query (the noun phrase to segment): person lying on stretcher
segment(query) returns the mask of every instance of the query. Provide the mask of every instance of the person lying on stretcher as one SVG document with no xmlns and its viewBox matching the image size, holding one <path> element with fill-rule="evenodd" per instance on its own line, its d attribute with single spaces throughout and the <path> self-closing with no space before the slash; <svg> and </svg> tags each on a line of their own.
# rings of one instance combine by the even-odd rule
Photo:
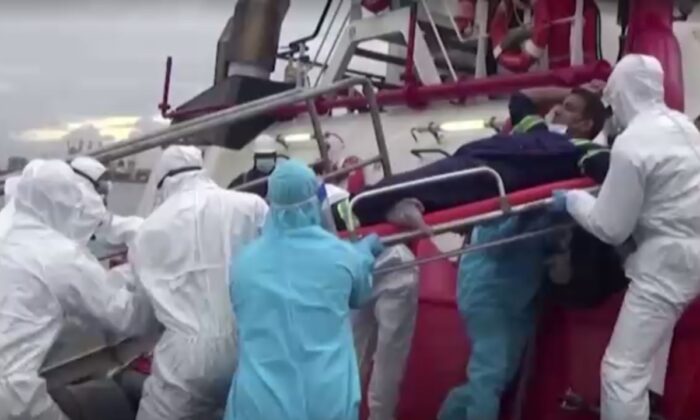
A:
<svg viewBox="0 0 700 420">
<path fill-rule="evenodd" d="M 601 183 L 607 171 L 609 156 L 609 148 L 592 142 L 604 125 L 607 114 L 600 97 L 600 83 L 593 83 L 575 89 L 559 88 L 545 88 L 526 90 L 515 94 L 510 98 L 509 113 L 513 128 L 510 134 L 499 134 L 463 145 L 451 156 L 407 172 L 390 176 L 373 185 L 365 187 L 362 192 L 466 169 L 487 166 L 495 170 L 502 177 L 507 193 L 553 182 L 587 176 Z M 359 201 L 353 210 L 363 226 L 387 221 L 415 228 L 415 222 L 398 215 L 395 206 L 401 204 L 401 213 L 406 214 L 406 208 L 428 213 L 498 196 L 497 187 L 492 176 L 484 174 L 446 180 L 436 184 L 426 184 L 384 194 Z M 550 110 L 551 124 L 539 116 Z"/>
</svg>

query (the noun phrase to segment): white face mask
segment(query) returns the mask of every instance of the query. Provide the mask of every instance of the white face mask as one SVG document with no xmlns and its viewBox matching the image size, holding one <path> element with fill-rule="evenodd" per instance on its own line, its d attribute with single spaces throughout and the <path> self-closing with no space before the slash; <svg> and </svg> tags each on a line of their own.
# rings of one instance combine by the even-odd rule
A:
<svg viewBox="0 0 700 420">
<path fill-rule="evenodd" d="M 255 168 L 259 171 L 265 173 L 270 173 L 275 168 L 276 162 L 276 157 L 272 156 L 268 157 L 255 157 Z"/>
<path fill-rule="evenodd" d="M 566 125 L 555 123 L 553 122 L 554 116 L 554 111 L 551 111 L 545 115 L 544 119 L 549 131 L 560 134 L 566 134 L 568 128 Z"/>
<path fill-rule="evenodd" d="M 568 129 L 569 128 L 565 125 L 561 124 L 547 123 L 548 128 L 550 132 L 561 134 L 566 134 Z"/>
</svg>

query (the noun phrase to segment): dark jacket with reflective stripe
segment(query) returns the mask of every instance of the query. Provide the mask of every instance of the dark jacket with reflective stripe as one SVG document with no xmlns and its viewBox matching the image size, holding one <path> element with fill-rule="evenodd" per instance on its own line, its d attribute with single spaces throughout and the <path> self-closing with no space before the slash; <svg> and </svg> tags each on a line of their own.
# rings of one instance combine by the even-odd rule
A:
<svg viewBox="0 0 700 420">
<path fill-rule="evenodd" d="M 497 171 L 502 179 L 507 193 L 553 182 L 586 176 L 601 182 L 605 178 L 609 157 L 606 149 L 589 141 L 573 141 L 568 135 L 551 132 L 542 120 L 530 125 L 525 133 L 499 134 L 463 145 L 451 156 L 410 171 L 388 177 L 374 185 L 366 187 L 366 191 L 485 165 Z M 421 201 L 428 213 L 497 196 L 496 182 L 488 174 L 453 179 L 434 184 L 423 185 L 387 193 L 358 202 L 354 209 L 363 226 L 383 222 L 388 211 L 402 199 L 415 198 Z M 536 109 L 531 101 L 523 95 L 514 95 L 509 108 L 514 126 Z"/>
</svg>

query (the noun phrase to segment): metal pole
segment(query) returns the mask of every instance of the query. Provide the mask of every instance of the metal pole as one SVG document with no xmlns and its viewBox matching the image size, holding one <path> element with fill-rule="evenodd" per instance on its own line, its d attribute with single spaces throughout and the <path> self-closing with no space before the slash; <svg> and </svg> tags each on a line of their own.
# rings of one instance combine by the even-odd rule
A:
<svg viewBox="0 0 700 420">
<path fill-rule="evenodd" d="M 327 144 L 325 141 L 325 136 L 322 129 L 320 119 L 314 99 L 307 99 L 306 102 L 315 138 L 318 146 L 324 172 L 330 168 L 330 162 L 328 156 L 328 151 Z"/>
<path fill-rule="evenodd" d="M 260 99 L 236 106 L 227 108 L 221 110 L 170 126 L 166 128 L 129 140 L 116 143 L 102 148 L 96 151 L 91 156 L 102 159 L 102 155 L 133 146 L 142 142 L 145 142 L 154 138 L 194 124 L 207 122 L 215 120 L 225 113 L 229 113 L 234 110 L 237 112 L 244 112 L 256 107 L 262 102 L 273 102 L 277 100 L 281 100 L 298 95 L 304 90 L 300 89 L 293 89 L 269 96 Z"/>
<path fill-rule="evenodd" d="M 164 82 L 162 97 L 162 102 L 158 105 L 161 112 L 161 116 L 166 119 L 170 108 L 169 102 L 169 98 L 171 78 L 172 68 L 172 57 L 168 56 L 166 60 L 166 66 Z"/>
<path fill-rule="evenodd" d="M 458 77 L 452 64 L 452 62 L 446 49 L 443 41 L 438 30 L 434 19 L 431 11 L 425 0 L 421 0 L 421 4 L 428 18 L 433 32 L 439 47 L 442 53 L 451 76 L 454 82 L 458 82 Z"/>
<path fill-rule="evenodd" d="M 370 82 L 364 78 L 359 78 L 346 79 L 325 87 L 306 89 L 297 89 L 266 97 L 237 106 L 232 107 L 201 117 L 180 123 L 154 133 L 148 134 L 128 142 L 111 146 L 95 152 L 92 156 L 104 161 L 114 160 L 153 148 L 171 144 L 198 132 L 247 119 L 273 110 L 277 107 L 304 101 L 328 93 L 347 88 L 351 86 Z"/>
<path fill-rule="evenodd" d="M 572 228 L 576 224 L 565 224 L 556 226 L 503 239 L 492 241 L 484 244 L 470 245 L 455 250 L 442 253 L 432 256 L 380 269 L 374 271 L 374 275 L 381 275 L 396 271 L 400 271 L 424 264 L 473 252 L 492 248 L 551 234 Z"/>
<path fill-rule="evenodd" d="M 360 84 L 371 89 L 371 81 L 363 77 L 354 77 L 339 81 L 330 85 L 316 88 L 304 89 L 297 89 L 266 97 L 177 124 L 161 130 L 141 136 L 135 139 L 103 148 L 90 155 L 102 161 L 107 162 L 157 147 L 170 145 L 198 132 L 233 123 L 263 114 L 268 113 L 278 107 L 298 103 L 332 92 Z M 14 174 L 6 174 L 0 177 L 0 184 L 4 184 L 5 179 Z M 382 131 L 378 138 L 378 142 L 384 140 Z M 373 107 L 374 112 L 378 112 L 378 107 Z M 379 118 L 378 114 L 372 117 Z"/>
<path fill-rule="evenodd" d="M 410 13 L 409 22 L 406 59 L 404 73 L 404 78 L 405 86 L 414 86 L 416 83 L 414 71 L 415 37 L 416 39 L 417 23 L 417 9 L 418 3 L 412 3 Z"/>
<path fill-rule="evenodd" d="M 392 171 L 389 156 L 385 135 L 380 116 L 380 109 L 378 103 L 376 94 L 371 83 L 368 82 L 363 85 L 363 93 L 367 101 L 369 107 L 371 120 L 376 139 L 379 154 L 381 161 L 383 172 L 385 177 L 392 175 Z"/>
</svg>

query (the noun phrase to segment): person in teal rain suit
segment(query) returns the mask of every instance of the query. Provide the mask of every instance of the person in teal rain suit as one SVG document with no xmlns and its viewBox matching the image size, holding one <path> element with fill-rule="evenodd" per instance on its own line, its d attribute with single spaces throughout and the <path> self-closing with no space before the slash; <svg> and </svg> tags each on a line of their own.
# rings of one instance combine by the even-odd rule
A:
<svg viewBox="0 0 700 420">
<path fill-rule="evenodd" d="M 555 239 L 551 236 L 539 236 L 505 245 L 465 254 L 459 263 L 457 299 L 460 313 L 467 326 L 467 333 L 472 347 L 467 369 L 468 382 L 452 390 L 444 402 L 439 414 L 439 420 L 497 420 L 499 416 L 501 396 L 516 375 L 527 343 L 534 333 L 537 314 L 537 296 L 546 274 L 545 260 L 553 249 Z M 545 228 L 553 222 L 551 216 L 545 212 L 510 216 L 503 220 L 475 227 L 471 237 L 471 244 L 482 244 Z"/>
<path fill-rule="evenodd" d="M 225 415 L 225 420 L 357 420 L 361 396 L 359 377 L 350 319 L 350 309 L 357 307 L 372 295 L 372 264 L 383 248 L 377 237 L 372 236 L 354 244 L 337 238 L 322 227 L 320 184 L 311 170 L 301 162 L 289 161 L 279 164 L 270 177 L 268 195 L 270 210 L 261 237 L 244 249 L 232 263 L 230 291 L 238 328 L 239 348 L 239 364 L 231 385 Z"/>
</svg>

